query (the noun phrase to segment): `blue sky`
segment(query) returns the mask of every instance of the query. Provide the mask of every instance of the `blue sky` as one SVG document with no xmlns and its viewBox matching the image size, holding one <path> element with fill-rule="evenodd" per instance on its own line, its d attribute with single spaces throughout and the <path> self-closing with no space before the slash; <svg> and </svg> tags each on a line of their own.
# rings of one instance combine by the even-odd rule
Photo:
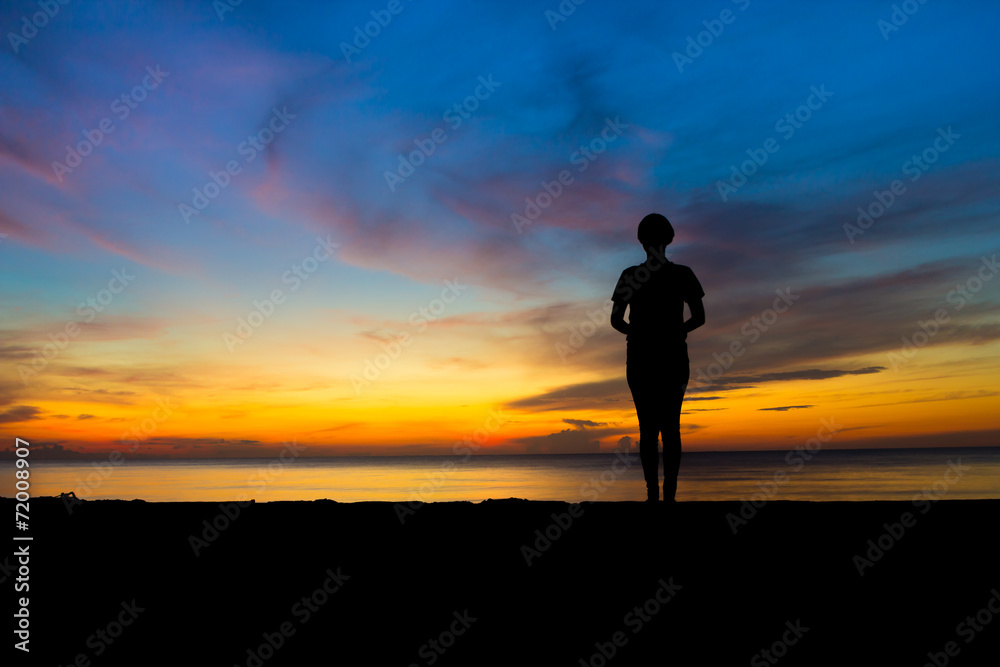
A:
<svg viewBox="0 0 1000 667">
<path fill-rule="evenodd" d="M 471 286 L 446 314 L 456 326 L 493 326 L 460 334 L 492 341 L 513 364 L 549 369 L 523 381 L 525 395 L 620 376 L 622 340 L 605 331 L 580 352 L 572 373 L 552 354 L 553 342 L 609 295 L 622 268 L 643 259 L 633 230 L 651 210 L 666 214 L 678 230 L 671 258 L 692 267 L 705 287 L 709 323 L 692 345 L 692 365 L 706 365 L 778 286 L 795 285 L 816 295 L 805 317 L 746 358 L 742 372 L 864 367 L 899 346 L 899 337 L 998 246 L 1000 136 L 995 37 L 1000 9 L 988 2 L 913 2 L 905 22 L 886 32 L 895 4 L 874 2 L 582 3 L 554 27 L 545 13 L 559 10 L 557 2 L 400 2 L 401 11 L 347 61 L 342 45 L 389 3 L 261 3 L 247 0 L 220 15 L 217 2 L 65 4 L 27 40 L 13 38 L 39 9 L 35 2 L 8 2 L 0 13 L 2 94 L 0 136 L 0 269 L 4 315 L 3 358 L 13 379 L 0 386 L 0 406 L 44 406 L 60 399 L 59 368 L 30 388 L 17 380 L 17 368 L 115 269 L 127 264 L 140 276 L 108 313 L 101 336 L 62 359 L 76 369 L 100 359 L 153 367 L 202 387 L 185 370 L 216 358 L 219 337 L 324 236 L 342 246 L 283 311 L 263 358 L 280 357 L 323 327 L 350 354 L 325 380 L 346 384 L 352 360 L 362 359 L 453 277 Z M 949 363 L 978 363 L 980 348 L 997 334 L 997 289 L 990 283 L 949 332 Z M 843 227 L 897 178 L 908 189 L 852 244 Z M 565 169 L 575 180 L 520 234 L 510 219 Z M 59 178 L 51 165 L 108 117 L 115 127 L 73 171 Z M 448 138 L 392 191 L 384 175 L 439 127 Z M 241 169 L 200 214 L 185 220 L 179 208 L 233 159 Z M 718 184 L 771 138 L 779 146 L 743 185 L 723 199 Z M 158 66 L 168 73 L 123 120 L 113 115 L 113 103 Z M 915 181 L 903 174 L 904 164 L 949 128 L 957 137 Z M 267 126 L 276 108 L 293 117 L 252 160 L 239 152 L 240 143 Z M 610 118 L 625 129 L 581 172 L 572 154 L 599 136 Z M 456 129 L 442 115 L 474 94 L 482 77 L 497 84 Z M 788 137 L 775 124 L 807 102 L 816 89 L 830 93 Z M 133 384 L 139 396 L 168 390 L 134 375 L 118 375 L 107 382 Z M 462 343 L 442 328 L 440 344 L 464 358 Z M 689 37 L 705 45 L 679 68 Z M 420 390 L 399 385 L 392 394 L 402 398 Z"/>
</svg>

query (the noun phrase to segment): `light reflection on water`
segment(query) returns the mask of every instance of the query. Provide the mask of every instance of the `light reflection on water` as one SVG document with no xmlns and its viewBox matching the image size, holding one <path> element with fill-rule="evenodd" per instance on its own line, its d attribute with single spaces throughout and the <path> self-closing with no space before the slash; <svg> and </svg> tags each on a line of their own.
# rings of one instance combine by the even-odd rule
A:
<svg viewBox="0 0 1000 667">
<path fill-rule="evenodd" d="M 144 499 L 150 501 L 224 501 L 246 496 L 258 501 L 331 499 L 343 502 L 424 500 L 428 502 L 517 497 L 534 500 L 601 501 L 643 500 L 645 493 L 640 463 L 635 454 L 623 460 L 613 454 L 476 456 L 466 461 L 460 456 L 400 457 L 302 458 L 279 464 L 277 459 L 226 459 L 170 461 L 125 461 L 104 478 L 90 462 L 32 461 L 31 496 L 49 496 L 74 490 L 81 499 Z M 819 451 L 799 469 L 785 461 L 786 452 L 708 452 L 683 454 L 677 500 L 743 500 L 758 492 L 773 500 L 909 500 L 926 489 L 949 499 L 1000 498 L 1000 448 Z M 0 496 L 13 496 L 14 469 L 11 460 L 0 462 Z M 961 477 L 948 461 L 960 466 Z"/>
</svg>

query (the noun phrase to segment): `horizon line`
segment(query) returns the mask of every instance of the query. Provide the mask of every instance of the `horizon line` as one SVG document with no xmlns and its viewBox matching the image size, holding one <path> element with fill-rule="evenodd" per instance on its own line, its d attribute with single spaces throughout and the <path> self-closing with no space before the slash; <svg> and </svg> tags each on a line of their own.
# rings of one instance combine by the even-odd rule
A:
<svg viewBox="0 0 1000 667">
<path fill-rule="evenodd" d="M 879 447 L 825 447 L 815 451 L 873 451 L 949 450 L 966 449 L 1000 449 L 1000 444 L 994 445 L 966 445 Z M 162 461 L 261 460 L 268 460 L 276 458 L 272 455 L 250 456 L 177 456 L 134 454 L 124 458 L 118 466 L 129 460 Z M 351 453 L 341 454 L 303 455 L 295 457 L 296 460 L 305 459 L 378 458 L 400 458 L 443 457 L 466 456 L 453 453 L 429 454 L 431 453 L 404 454 Z M 619 453 L 638 456 L 639 451 L 604 450 L 596 452 L 544 452 L 470 453 L 468 458 L 478 457 L 549 456 L 613 455 Z M 783 453 L 797 450 L 792 449 L 718 449 L 685 451 L 684 454 L 732 453 Z M 41 461 L 59 461 L 92 462 L 106 460 L 108 455 L 121 450 L 110 450 L 106 452 L 96 452 L 94 458 L 83 454 L 79 456 L 63 456 L 35 459 Z M 0 453 L 0 462 L 16 460 L 14 454 L 5 450 Z"/>
</svg>

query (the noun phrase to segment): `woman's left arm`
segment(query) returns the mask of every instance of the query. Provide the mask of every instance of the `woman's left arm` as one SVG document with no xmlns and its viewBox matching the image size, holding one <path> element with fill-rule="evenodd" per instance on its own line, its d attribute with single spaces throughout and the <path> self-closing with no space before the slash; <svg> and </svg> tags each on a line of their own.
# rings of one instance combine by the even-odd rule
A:
<svg viewBox="0 0 1000 667">
<path fill-rule="evenodd" d="M 685 323 L 685 331 L 689 332 L 705 324 L 705 312 L 703 302 L 701 298 L 694 298 L 687 302 L 691 312 L 691 317 Z"/>
<path fill-rule="evenodd" d="M 629 325 L 624 319 L 625 310 L 627 305 L 623 300 L 613 299 L 613 306 L 610 323 L 613 328 L 623 334 L 629 335 Z"/>
</svg>

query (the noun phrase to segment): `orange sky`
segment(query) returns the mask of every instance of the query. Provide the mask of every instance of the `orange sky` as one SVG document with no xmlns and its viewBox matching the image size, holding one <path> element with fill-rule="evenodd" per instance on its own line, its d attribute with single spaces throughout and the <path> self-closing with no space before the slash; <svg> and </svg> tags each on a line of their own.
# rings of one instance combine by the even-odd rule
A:
<svg viewBox="0 0 1000 667">
<path fill-rule="evenodd" d="M 310 454 L 448 453 L 455 442 L 479 433 L 482 453 L 610 451 L 638 431 L 625 376 L 625 339 L 609 326 L 606 305 L 623 270 L 644 260 L 635 227 L 650 212 L 665 214 L 677 233 L 667 259 L 691 268 L 704 288 L 707 322 L 688 337 L 692 379 L 682 421 L 687 450 L 789 449 L 814 437 L 826 418 L 843 425 L 826 447 L 1000 445 L 999 197 L 994 24 L 931 6 L 892 36 L 836 5 L 822 2 L 803 12 L 758 2 L 691 63 L 674 57 L 704 20 L 702 5 L 651 3 L 635 13 L 595 6 L 556 28 L 502 3 L 480 8 L 477 22 L 449 11 L 415 11 L 349 59 L 337 45 L 369 8 L 320 2 L 304 17 L 247 3 L 224 22 L 200 5 L 151 4 L 126 15 L 81 2 L 0 61 L 5 87 L 0 140 L 0 436 L 25 438 L 52 457 L 104 456 L 112 450 L 157 457 L 274 456 L 288 440 L 305 444 Z M 916 342 L 915 354 L 899 365 L 905 341 Z M 960 34 L 958 48 L 927 48 Z"/>
<path fill-rule="evenodd" d="M 16 418 L 0 425 L 6 436 L 24 438 L 37 445 L 58 443 L 65 450 L 96 453 L 117 449 L 132 456 L 270 456 L 289 440 L 308 446 L 308 455 L 448 453 L 457 441 L 472 439 L 483 453 L 611 451 L 623 436 L 637 438 L 637 422 L 620 364 L 598 365 L 582 357 L 589 347 L 604 347 L 624 361 L 624 338 L 605 324 L 563 363 L 555 349 L 538 345 L 545 336 L 528 323 L 497 324 L 495 317 L 447 316 L 416 334 L 393 360 L 364 384 L 366 361 L 378 362 L 382 348 L 372 336 L 320 334 L 322 313 L 313 328 L 286 321 L 293 331 L 262 329 L 244 343 L 248 348 L 232 354 L 182 345 L 191 332 L 169 327 L 156 338 L 141 340 L 75 340 L 28 383 L 33 411 L 6 412 Z M 818 379 L 759 379 L 748 386 L 721 385 L 766 352 L 766 333 L 709 388 L 691 383 L 682 420 L 685 450 L 788 449 L 814 436 L 823 423 L 836 423 L 838 431 L 826 447 L 995 444 L 999 343 L 976 345 L 931 343 L 894 371 L 887 352 L 826 361 L 824 367 L 882 370 Z M 698 338 L 703 331 L 717 345 L 728 337 L 708 327 L 690 334 L 693 376 L 712 363 L 711 348 Z M 774 326 L 792 328 L 792 311 Z M 796 374 L 795 365 L 770 372 Z"/>
</svg>

